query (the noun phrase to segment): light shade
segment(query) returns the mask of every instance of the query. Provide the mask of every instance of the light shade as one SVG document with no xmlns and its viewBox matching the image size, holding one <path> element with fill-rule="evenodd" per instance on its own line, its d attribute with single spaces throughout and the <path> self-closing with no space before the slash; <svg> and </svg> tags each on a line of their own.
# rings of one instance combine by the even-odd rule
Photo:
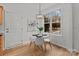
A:
<svg viewBox="0 0 79 59">
<path fill-rule="evenodd" d="M 35 16 L 37 17 L 35 18 L 39 19 L 43 19 L 44 17 L 44 16 L 40 14 Z"/>
</svg>

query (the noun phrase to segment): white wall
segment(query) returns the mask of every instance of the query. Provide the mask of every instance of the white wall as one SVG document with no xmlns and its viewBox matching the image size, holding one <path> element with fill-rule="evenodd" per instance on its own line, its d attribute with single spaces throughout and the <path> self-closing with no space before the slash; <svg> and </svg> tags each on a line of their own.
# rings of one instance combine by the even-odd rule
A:
<svg viewBox="0 0 79 59">
<path fill-rule="evenodd" d="M 63 13 L 62 18 L 62 32 L 63 34 L 62 39 L 57 38 L 59 39 L 56 38 L 59 36 L 54 37 L 56 36 L 52 36 L 52 41 L 60 45 L 65 46 L 63 47 L 70 49 L 68 50 L 72 50 L 72 5 L 70 4 L 55 4 L 53 5 L 52 5 L 48 8 L 44 9 L 42 12 L 43 14 L 47 14 L 49 12 L 53 11 L 57 9 L 61 9 L 62 11 L 62 15 Z"/>
<path fill-rule="evenodd" d="M 73 7 L 73 49 L 79 51 L 79 3 L 75 3 L 77 4 L 73 4 L 72 9 Z"/>
<path fill-rule="evenodd" d="M 16 44 L 19 44 L 29 40 L 29 38 L 31 34 L 31 32 L 27 32 L 27 20 L 32 19 L 30 20 L 35 20 L 36 19 L 36 15 L 38 12 L 38 4 L 3 4 L 5 9 L 5 28 L 8 27 L 9 28 L 9 32 L 7 34 L 5 31 L 5 48 L 11 48 L 16 46 Z"/>
<path fill-rule="evenodd" d="M 45 8 L 41 7 L 44 9 L 42 9 L 44 14 L 49 12 L 57 8 L 61 8 L 63 12 L 63 19 L 62 17 L 63 22 L 62 26 L 63 28 L 62 27 L 63 33 L 63 39 L 60 39 L 59 41 L 59 37 L 58 40 L 56 40 L 52 39 L 54 42 L 64 46 L 65 47 L 71 50 L 73 49 L 74 50 L 79 51 L 79 3 L 74 3 L 76 4 L 45 4 L 43 5 Z M 53 36 L 51 37 L 54 38 L 58 38 L 54 36 Z M 48 7 L 46 7 L 46 6 L 47 6 Z"/>
</svg>

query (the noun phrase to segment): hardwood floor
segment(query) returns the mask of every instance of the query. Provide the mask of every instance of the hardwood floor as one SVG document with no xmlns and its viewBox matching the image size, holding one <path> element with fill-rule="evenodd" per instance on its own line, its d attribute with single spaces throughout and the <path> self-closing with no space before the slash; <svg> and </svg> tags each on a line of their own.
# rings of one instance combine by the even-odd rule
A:
<svg viewBox="0 0 79 59">
<path fill-rule="evenodd" d="M 9 49 L 5 51 L 5 53 L 6 51 L 5 56 L 71 56 L 71 52 L 66 49 L 61 47 L 54 44 L 50 44 L 52 45 L 52 49 L 48 43 L 46 43 L 46 52 L 40 49 L 33 43 L 32 44 L 30 47 L 29 44 L 21 46 L 15 48 Z M 75 54 L 73 55 L 77 55 L 79 54 Z"/>
</svg>

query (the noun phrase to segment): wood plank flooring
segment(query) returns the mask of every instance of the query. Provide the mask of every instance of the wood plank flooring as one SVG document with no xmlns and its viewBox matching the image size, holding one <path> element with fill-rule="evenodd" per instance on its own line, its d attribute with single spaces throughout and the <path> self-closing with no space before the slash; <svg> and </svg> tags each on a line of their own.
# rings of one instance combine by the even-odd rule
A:
<svg viewBox="0 0 79 59">
<path fill-rule="evenodd" d="M 18 47 L 6 50 L 5 52 L 6 52 L 4 56 L 71 56 L 72 55 L 71 52 L 66 49 L 61 47 L 54 44 L 52 44 L 52 49 L 48 43 L 46 43 L 46 52 L 41 50 L 42 49 L 40 49 L 34 44 L 33 43 L 30 47 L 29 44 Z M 74 55 L 79 55 L 78 53 L 76 54 L 75 52 Z"/>
</svg>

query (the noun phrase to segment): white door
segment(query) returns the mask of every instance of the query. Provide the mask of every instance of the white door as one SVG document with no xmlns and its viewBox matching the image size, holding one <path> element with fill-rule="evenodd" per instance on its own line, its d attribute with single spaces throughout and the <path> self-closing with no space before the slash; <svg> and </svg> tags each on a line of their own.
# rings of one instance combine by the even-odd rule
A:
<svg viewBox="0 0 79 59">
<path fill-rule="evenodd" d="M 22 20 L 19 18 L 21 17 L 17 15 L 16 17 L 16 14 L 10 13 L 12 12 L 5 12 L 5 49 L 9 48 L 13 48 L 14 47 L 18 44 L 22 43 Z"/>
</svg>

